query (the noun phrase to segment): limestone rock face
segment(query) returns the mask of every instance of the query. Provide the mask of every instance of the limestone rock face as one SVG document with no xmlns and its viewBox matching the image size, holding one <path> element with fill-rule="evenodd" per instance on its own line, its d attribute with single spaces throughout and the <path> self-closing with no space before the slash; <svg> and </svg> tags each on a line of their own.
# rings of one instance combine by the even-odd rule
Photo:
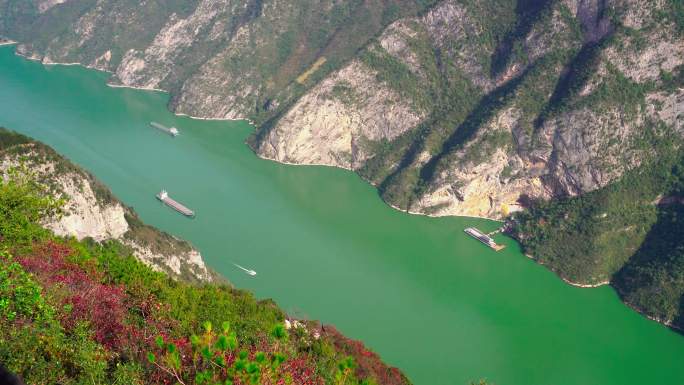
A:
<svg viewBox="0 0 684 385">
<path fill-rule="evenodd" d="M 69 0 L 43 0 L 38 2 L 37 6 L 40 13 L 44 13 L 45 12 L 51 8 L 57 5 L 62 4 L 68 1 Z"/>
<path fill-rule="evenodd" d="M 603 187 L 654 154 L 654 149 L 641 146 L 644 132 L 662 123 L 671 130 L 660 135 L 681 135 L 680 113 L 682 89 L 661 86 L 662 73 L 678 73 L 684 63 L 684 41 L 670 22 L 654 27 L 652 22 L 665 4 L 640 1 L 603 2 L 595 1 L 559 1 L 526 16 L 527 26 L 518 25 L 520 35 L 501 41 L 497 47 L 483 43 L 488 27 L 477 9 L 452 1 L 442 1 L 420 18 L 403 19 L 391 24 L 367 51 L 391 57 L 406 68 L 417 81 L 397 84 L 384 67 L 375 67 L 362 60 L 354 61 L 306 93 L 263 138 L 256 150 L 266 158 L 292 163 L 332 165 L 356 170 L 388 192 L 383 195 L 390 204 L 407 211 L 432 215 L 463 215 L 499 218 L 521 208 L 521 198 L 549 199 L 560 196 L 576 195 Z M 403 88 L 420 83 L 429 89 L 434 70 L 441 72 L 443 82 L 453 76 L 478 90 L 471 95 L 479 100 L 468 113 L 455 117 L 417 101 L 402 94 Z M 401 156 L 378 152 L 378 141 L 393 141 L 410 132 L 420 133 L 411 145 L 394 148 Z M 455 97 L 446 101 L 443 110 L 469 103 L 468 99 Z M 366 170 L 383 161 L 387 170 L 380 176 Z M 636 98 L 624 101 L 614 95 L 626 92 L 624 87 L 634 91 Z M 605 18 L 606 8 L 617 11 L 617 21 Z M 488 70 L 482 53 L 496 58 Z M 342 103 L 350 95 L 355 95 L 361 104 Z M 385 124 L 365 117 L 368 111 L 382 118 Z M 588 77 L 578 80 L 573 71 L 586 71 Z M 358 137 L 377 145 L 364 147 Z M 653 87 L 649 94 L 639 94 L 641 88 Z M 638 32 L 618 28 L 617 22 Z M 393 91 L 402 96 L 398 99 L 391 97 Z M 431 145 L 433 139 L 441 144 Z"/>
<path fill-rule="evenodd" d="M 645 145 L 650 135 L 683 135 L 684 35 L 674 16 L 671 0 L 556 0 L 525 3 L 487 0 L 474 2 L 440 0 L 426 9 L 409 2 L 392 3 L 373 0 L 352 6 L 329 0 L 295 3 L 270 0 L 204 0 L 160 6 L 157 2 L 142 2 L 133 9 L 128 2 L 107 0 L 35 0 L 36 14 L 18 14 L 0 24 L 0 34 L 20 42 L 18 53 L 48 63 L 78 63 L 112 72 L 112 84 L 171 91 L 170 108 L 176 112 L 204 118 L 251 119 L 258 127 L 249 143 L 261 157 L 289 163 L 330 165 L 354 170 L 378 187 L 386 202 L 405 211 L 434 215 L 471 215 L 501 218 L 528 198 L 550 199 L 580 194 L 605 186 L 658 151 Z M 74 28 L 56 33 L 52 23 L 66 21 Z"/>
<path fill-rule="evenodd" d="M 45 226 L 56 234 L 62 236 L 72 236 L 78 239 L 91 238 L 97 241 L 120 238 L 130 229 L 125 218 L 125 211 L 122 205 L 118 203 L 104 205 L 100 205 L 89 183 L 85 183 L 73 174 L 59 177 L 57 181 L 62 191 L 62 197 L 67 199 L 64 209 L 64 214 L 44 222 Z"/>
<path fill-rule="evenodd" d="M 425 112 L 415 111 L 411 106 L 404 102 L 399 94 L 376 80 L 375 73 L 359 61 L 354 61 L 323 81 L 298 101 L 296 105 L 284 116 L 261 144 L 258 151 L 263 157 L 289 163 L 333 165 L 354 170 L 372 155 L 373 150 L 368 143 L 384 140 L 390 141 L 413 127 L 424 118 Z"/>
<path fill-rule="evenodd" d="M 218 17 L 225 14 L 231 8 L 231 3 L 226 1 L 204 0 L 197 7 L 192 14 L 184 18 L 173 14 L 154 38 L 150 45 L 143 50 L 130 49 L 124 56 L 116 71 L 116 78 L 123 85 L 144 88 L 158 89 L 162 87 L 162 82 L 172 75 L 177 62 L 181 59 L 184 53 L 191 49 L 206 32 L 214 28 L 215 24 L 219 22 Z M 220 36 L 211 36 L 215 39 Z"/>
<path fill-rule="evenodd" d="M 141 223 L 134 212 L 116 199 L 107 188 L 88 174 L 59 155 L 43 144 L 30 142 L 18 145 L 10 151 L 0 152 L 0 171 L 5 178 L 9 170 L 14 169 L 37 180 L 58 199 L 62 199 L 64 203 L 61 212 L 53 217 L 44 219 L 43 225 L 59 236 L 72 236 L 78 239 L 91 238 L 97 242 L 116 240 L 131 248 L 133 255 L 156 270 L 167 272 L 173 277 L 198 282 L 208 282 L 214 280 L 214 275 L 207 269 L 199 252 L 186 243 L 156 229 Z"/>
</svg>

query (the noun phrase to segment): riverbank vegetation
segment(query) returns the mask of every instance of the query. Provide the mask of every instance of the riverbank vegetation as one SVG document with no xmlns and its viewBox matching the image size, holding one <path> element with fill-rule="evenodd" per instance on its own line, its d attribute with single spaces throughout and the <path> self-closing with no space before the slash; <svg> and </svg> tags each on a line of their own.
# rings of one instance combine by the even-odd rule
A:
<svg viewBox="0 0 684 385">
<path fill-rule="evenodd" d="M 610 281 L 628 304 L 651 317 L 680 328 L 684 328 L 684 200 L 684 156 L 676 144 L 659 142 L 652 143 L 658 151 L 656 156 L 624 175 L 621 179 L 601 189 L 578 196 L 546 202 L 532 202 L 530 209 L 515 216 L 517 224 L 515 235 L 522 243 L 524 251 L 559 274 L 563 279 L 576 283 L 593 285 Z M 660 136 L 666 139 L 674 136 Z"/>
<path fill-rule="evenodd" d="M 0 361 L 30 384 L 215 384 L 409 384 L 408 380 L 396 369 L 387 367 L 376 354 L 368 350 L 360 343 L 348 340 L 332 328 L 308 321 L 285 323 L 286 315 L 270 300 L 256 300 L 252 294 L 223 285 L 193 285 L 177 281 L 149 268 L 127 253 L 122 245 L 114 241 L 100 243 L 58 237 L 40 226 L 40 219 L 59 211 L 61 205 L 26 174 L 11 171 L 9 178 L 0 183 Z"/>
</svg>

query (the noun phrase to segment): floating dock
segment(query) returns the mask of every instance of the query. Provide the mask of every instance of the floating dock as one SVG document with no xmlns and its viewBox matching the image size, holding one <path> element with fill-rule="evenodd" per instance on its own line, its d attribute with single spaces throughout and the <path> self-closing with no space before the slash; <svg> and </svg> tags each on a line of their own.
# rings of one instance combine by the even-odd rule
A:
<svg viewBox="0 0 684 385">
<path fill-rule="evenodd" d="M 479 230 L 475 228 L 469 227 L 464 230 L 464 232 L 478 240 L 496 251 L 499 251 L 505 248 L 505 245 L 500 245 L 495 242 L 489 235 L 483 233 Z"/>
<path fill-rule="evenodd" d="M 179 131 L 178 129 L 174 127 L 170 127 L 170 128 L 156 122 L 151 122 L 150 125 L 155 128 L 172 136 L 175 137 L 179 135 Z"/>
<path fill-rule="evenodd" d="M 194 211 L 188 208 L 182 204 L 169 197 L 165 189 L 156 195 L 157 199 L 158 199 L 165 204 L 170 207 L 182 214 L 189 217 L 195 217 Z"/>
</svg>

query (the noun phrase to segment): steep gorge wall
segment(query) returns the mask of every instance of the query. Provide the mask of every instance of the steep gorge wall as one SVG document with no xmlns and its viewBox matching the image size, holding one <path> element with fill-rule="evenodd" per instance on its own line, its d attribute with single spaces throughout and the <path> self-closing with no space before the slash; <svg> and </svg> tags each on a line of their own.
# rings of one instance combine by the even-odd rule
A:
<svg viewBox="0 0 684 385">
<path fill-rule="evenodd" d="M 60 236 L 72 236 L 79 240 L 90 238 L 98 242 L 116 240 L 127 247 L 133 255 L 156 270 L 163 271 L 176 278 L 192 282 L 209 282 L 222 279 L 215 273 L 206 267 L 200 253 L 186 242 L 142 223 L 134 212 L 115 198 L 107 188 L 89 174 L 71 163 L 46 146 L 1 129 L 0 138 L 12 137 L 21 139 L 16 144 L 0 148 L 0 170 L 5 176 L 9 172 L 20 172 L 38 180 L 51 194 L 64 201 L 62 212 L 44 221 L 44 226 Z"/>
<path fill-rule="evenodd" d="M 360 57 L 382 58 L 383 64 L 378 65 L 378 60 L 355 61 L 328 77 L 279 120 L 258 147 L 259 153 L 269 158 L 296 163 L 326 164 L 354 169 L 378 186 L 387 202 L 409 211 L 437 215 L 472 215 L 499 218 L 519 208 L 520 197 L 545 198 L 577 195 L 606 185 L 648 157 L 653 150 L 644 145 L 643 137 L 661 123 L 669 129 L 659 135 L 677 135 L 674 112 L 683 108 L 682 87 L 664 83 L 662 74 L 681 74 L 684 57 L 684 40 L 676 24 L 661 15 L 669 9 L 666 2 L 626 1 L 619 2 L 579 1 L 547 1 L 540 9 L 517 14 L 511 21 L 507 15 L 499 16 L 482 1 L 479 7 L 456 1 L 443 1 L 421 17 L 400 20 L 391 25 Z M 371 113 L 381 117 L 388 130 L 372 138 L 355 124 L 355 114 Z M 385 96 L 379 101 L 363 98 L 354 109 L 335 108 L 349 98 L 347 93 L 327 91 L 347 87 L 352 95 L 366 94 L 385 95 L 393 91 L 403 96 L 400 100 Z M 359 152 L 349 151 L 360 138 L 367 140 Z M 374 121 L 363 124 L 368 130 L 379 125 Z M 498 33 L 502 36 L 486 41 Z M 407 140 L 395 139 L 403 134 Z M 367 79 L 370 72 L 376 79 Z"/>
<path fill-rule="evenodd" d="M 205 118 L 231 119 L 253 117 L 262 113 L 275 112 L 279 104 L 288 104 L 324 74 L 351 57 L 367 40 L 381 31 L 384 25 L 401 16 L 415 13 L 427 6 L 431 1 L 394 0 L 390 1 L 377 0 L 342 2 L 333 0 L 285 2 L 269 0 L 207 0 L 130 2 L 123 0 L 98 0 L 28 1 L 0 0 L 0 35 L 6 35 L 19 42 L 18 51 L 25 56 L 49 63 L 79 63 L 113 73 L 111 84 L 171 91 L 171 108 L 177 112 Z M 320 58 L 325 58 L 325 65 L 313 72 L 312 80 L 299 82 L 294 81 Z"/>
<path fill-rule="evenodd" d="M 605 186 L 656 152 L 647 142 L 650 135 L 681 135 L 682 130 L 684 41 L 675 1 L 613 0 L 478 1 L 302 2 L 203 0 L 166 3 L 144 2 L 134 9 L 126 1 L 33 1 L 20 6 L 14 1 L 0 0 L 0 9 L 6 9 L 0 32 L 20 42 L 18 52 L 45 62 L 77 62 L 113 72 L 111 83 L 142 88 L 160 88 L 170 91 L 172 110 L 205 118 L 250 118 L 259 126 L 250 143 L 260 156 L 287 163 L 328 165 L 352 169 L 378 187 L 384 200 L 401 210 L 433 215 L 470 215 L 500 218 L 520 208 L 521 200 L 576 195 Z"/>
</svg>

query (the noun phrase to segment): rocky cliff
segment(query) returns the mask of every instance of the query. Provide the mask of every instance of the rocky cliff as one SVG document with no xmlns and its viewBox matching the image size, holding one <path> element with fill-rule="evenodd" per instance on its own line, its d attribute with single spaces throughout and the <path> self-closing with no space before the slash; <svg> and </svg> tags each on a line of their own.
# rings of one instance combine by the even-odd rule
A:
<svg viewBox="0 0 684 385">
<path fill-rule="evenodd" d="M 10 172 L 22 173 L 38 180 L 52 195 L 64 201 L 60 214 L 45 220 L 43 225 L 59 236 L 72 236 L 79 240 L 89 238 L 97 242 L 117 240 L 128 248 L 133 255 L 156 270 L 163 271 L 176 278 L 192 282 L 209 282 L 221 279 L 218 275 L 206 267 L 200 253 L 186 242 L 142 223 L 133 210 L 125 206 L 113 196 L 108 189 L 91 175 L 73 164 L 43 144 L 22 136 L 0 129 L 0 171 L 5 175 Z"/>
<path fill-rule="evenodd" d="M 407 0 L 342 2 L 333 0 L 285 2 L 270 0 L 196 0 L 159 2 L 155 1 L 133 2 L 117 0 L 96 0 L 24 1 L 0 0 L 0 35 L 7 35 L 20 42 L 17 50 L 23 55 L 49 63 L 79 63 L 95 68 L 113 72 L 111 83 L 133 87 L 165 89 L 172 92 L 171 107 L 177 112 L 208 118 L 247 118 L 264 111 L 275 111 L 278 105 L 290 103 L 308 86 L 314 83 L 333 68 L 348 59 L 386 24 L 402 16 L 413 14 L 425 8 L 429 2 L 416 2 Z M 309 70 L 309 76 L 300 77 Z"/>
<path fill-rule="evenodd" d="M 262 136 L 256 147 L 259 153 L 269 158 L 296 163 L 321 163 L 354 169 L 380 187 L 383 197 L 391 204 L 410 211 L 438 215 L 472 215 L 499 218 L 518 208 L 521 197 L 544 198 L 575 195 L 603 187 L 640 163 L 653 150 L 642 146 L 647 126 L 661 122 L 675 130 L 674 112 L 684 107 L 682 84 L 673 85 L 668 79 L 680 76 L 684 59 L 684 40 L 677 24 L 666 16 L 670 3 L 638 1 L 559 1 L 531 2 L 525 7 L 482 2 L 442 1 L 420 17 L 397 20 L 365 48 L 360 56 L 310 90 Z"/>
<path fill-rule="evenodd" d="M 298 2 L 208 0 L 142 3 L 134 8 L 127 1 L 83 0 L 19 2 L 0 0 L 0 33 L 20 42 L 18 53 L 47 62 L 75 62 L 112 72 L 112 84 L 170 90 L 172 110 L 205 118 L 250 118 L 259 126 L 250 143 L 262 157 L 290 163 L 330 165 L 354 170 L 378 187 L 385 201 L 403 210 L 435 215 L 472 215 L 500 218 L 520 208 L 521 198 L 543 198 L 578 195 L 607 185 L 653 152 L 643 143 L 648 127 L 661 122 L 681 135 L 682 81 L 684 50 L 682 4 L 672 0 L 569 0 L 517 1 L 489 0 Z"/>
<path fill-rule="evenodd" d="M 684 134 L 684 5 L 678 0 L 366 0 L 344 1 L 205 0 L 134 3 L 121 0 L 0 1 L 0 35 L 19 42 L 18 53 L 45 62 L 74 62 L 112 72 L 112 84 L 171 91 L 171 110 L 204 118 L 250 118 L 257 127 L 248 144 L 262 157 L 288 163 L 329 165 L 353 170 L 377 187 L 384 200 L 398 209 L 430 215 L 467 215 L 501 218 L 527 207 L 531 209 L 520 219 L 519 237 L 528 251 L 567 280 L 592 285 L 613 280 L 626 301 L 655 318 L 676 324 L 684 318 L 681 241 L 664 240 L 671 248 L 660 254 L 649 251 L 676 215 L 653 204 L 661 194 L 672 194 L 677 158 Z M 663 301 L 650 301 L 651 293 L 669 293 Z M 100 226 L 101 231 L 121 231 L 123 227 Z"/>
</svg>

